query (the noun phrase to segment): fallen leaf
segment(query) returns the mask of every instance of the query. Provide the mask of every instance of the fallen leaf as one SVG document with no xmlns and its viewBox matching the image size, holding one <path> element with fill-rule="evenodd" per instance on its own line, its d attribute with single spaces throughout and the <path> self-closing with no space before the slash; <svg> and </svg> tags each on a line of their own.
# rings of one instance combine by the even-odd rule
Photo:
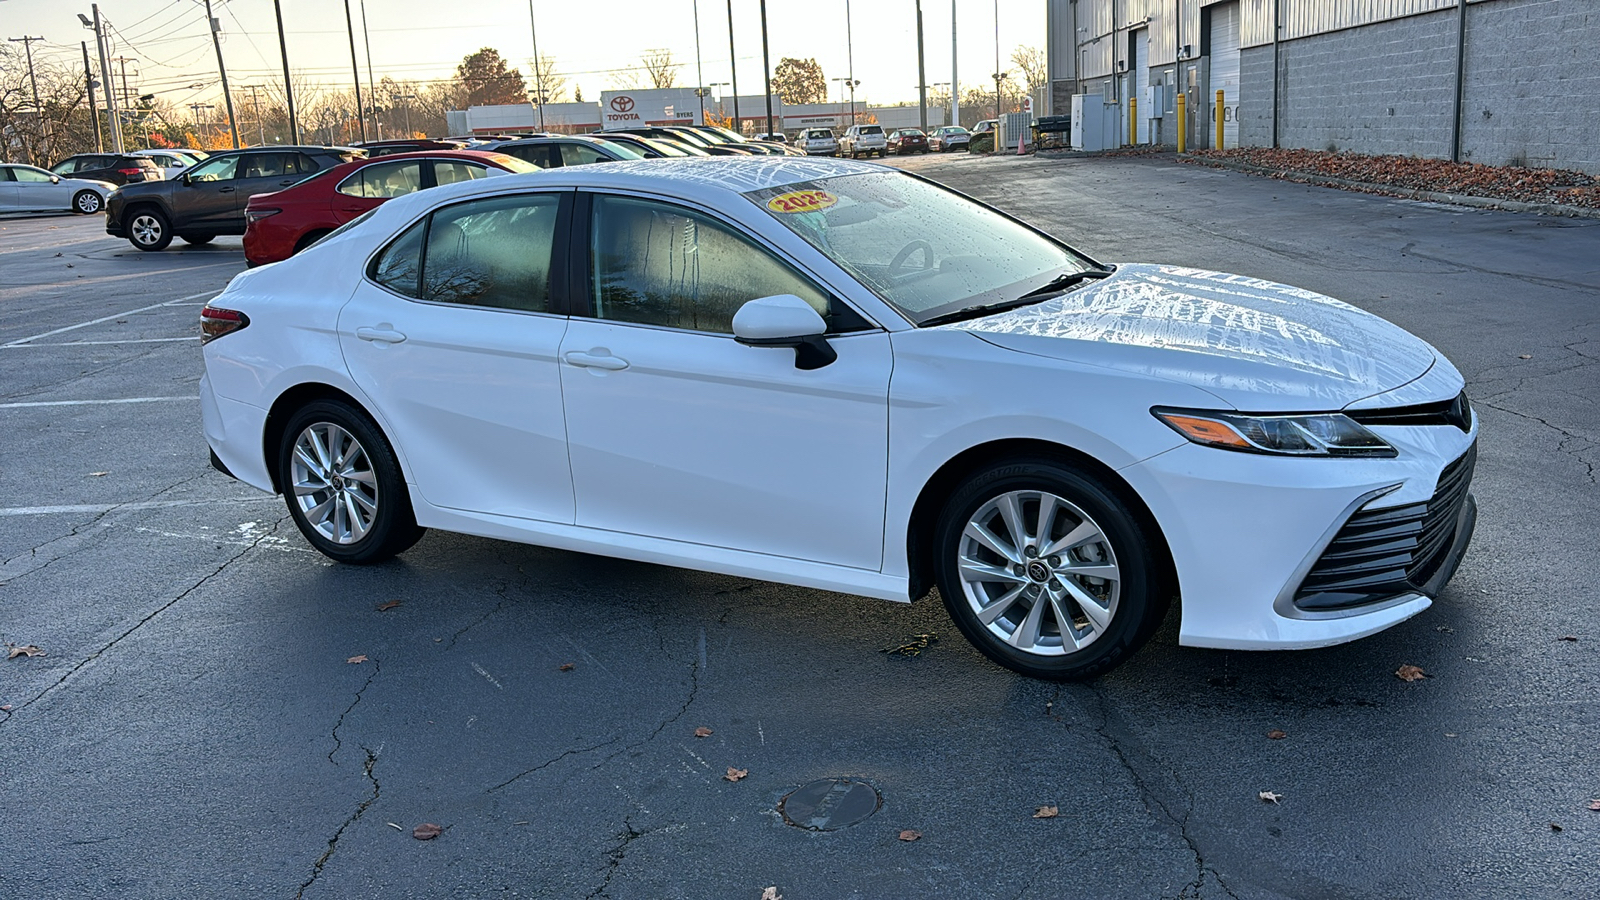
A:
<svg viewBox="0 0 1600 900">
<path fill-rule="evenodd" d="M 1600 811 L 1600 799 L 1592 799 L 1588 805 L 1588 809 L 1592 811 Z M 9 709 L 9 707 L 0 707 L 0 709 Z"/>
<path fill-rule="evenodd" d="M 574 670 L 576 664 L 568 662 L 558 665 L 558 671 L 566 672 Z"/>
<path fill-rule="evenodd" d="M 783 900 L 782 896 L 775 886 L 769 886 L 763 890 L 760 900 Z"/>
<path fill-rule="evenodd" d="M 730 782 L 736 782 L 748 776 L 750 770 L 746 769 L 740 769 L 729 766 L 725 775 L 724 779 Z"/>
<path fill-rule="evenodd" d="M 901 830 L 898 836 L 900 841 L 910 842 L 918 840 L 922 835 L 920 831 L 911 829 Z"/>
<path fill-rule="evenodd" d="M 381 604 L 376 607 L 377 611 L 387 611 L 400 606 L 402 602 L 398 599 L 393 599 Z"/>
<path fill-rule="evenodd" d="M 1519 359 L 1528 360 L 1532 358 L 1532 356 L 1528 354 L 1519 355 Z"/>
<path fill-rule="evenodd" d="M 11 704 L 7 704 L 3 705 L 0 705 L 0 711 L 9 712 L 13 708 Z"/>
<path fill-rule="evenodd" d="M 1558 638 L 1558 641 L 1571 642 L 1578 642 L 1577 636 L 1565 635 Z"/>
<path fill-rule="evenodd" d="M 1258 799 L 1264 802 L 1270 802 L 1276 804 L 1281 800 L 1283 795 L 1270 791 L 1262 791 L 1258 793 Z"/>
<path fill-rule="evenodd" d="M 7 644 L 8 649 L 7 659 L 12 659 L 21 656 L 29 657 L 44 656 L 45 652 L 39 647 L 32 645 L 15 646 Z"/>
<path fill-rule="evenodd" d="M 439 825 L 431 823 L 424 823 L 415 827 L 412 832 L 412 836 L 418 840 L 430 840 L 435 838 L 442 834 L 442 829 Z"/>
<path fill-rule="evenodd" d="M 936 632 L 914 634 L 911 640 L 898 646 L 880 649 L 884 653 L 909 657 L 916 657 L 932 643 L 938 640 Z"/>
<path fill-rule="evenodd" d="M 1413 682 L 1421 680 L 1427 677 L 1424 671 L 1419 667 L 1407 664 L 1399 667 L 1394 674 L 1403 681 L 1409 682 Z"/>
<path fill-rule="evenodd" d="M 711 728 L 704 726 L 696 727 L 693 733 L 695 737 L 700 738 L 708 737 L 713 734 L 713 730 Z"/>
<path fill-rule="evenodd" d="M 1267 732 L 1266 736 L 1270 739 L 1275 740 L 1281 740 L 1287 737 L 1287 733 L 1279 729 L 1275 729 Z"/>
<path fill-rule="evenodd" d="M 347 663 L 352 664 L 359 664 L 368 661 L 368 657 L 365 655 L 358 655 L 347 658 Z"/>
<path fill-rule="evenodd" d="M 388 822 L 387 825 L 397 830 L 403 831 L 404 830 L 402 826 L 396 823 Z"/>
<path fill-rule="evenodd" d="M 1038 807 L 1032 817 L 1036 819 L 1045 819 L 1057 817 L 1059 813 L 1058 806 L 1050 805 Z"/>
<path fill-rule="evenodd" d="M 1549 827 L 1552 832 L 1558 833 L 1563 831 L 1563 827 L 1556 823 L 1550 823 Z"/>
<path fill-rule="evenodd" d="M 110 471 L 97 471 L 89 473 L 89 477 L 100 477 L 108 475 Z"/>
</svg>

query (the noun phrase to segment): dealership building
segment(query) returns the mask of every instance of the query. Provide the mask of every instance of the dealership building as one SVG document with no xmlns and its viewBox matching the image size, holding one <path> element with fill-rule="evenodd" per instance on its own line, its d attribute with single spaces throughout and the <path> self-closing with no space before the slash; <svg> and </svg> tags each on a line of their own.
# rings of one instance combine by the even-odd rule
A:
<svg viewBox="0 0 1600 900">
<path fill-rule="evenodd" d="M 1190 147 L 1215 146 L 1220 118 L 1222 147 L 1280 147 L 1418 156 L 1494 164 L 1521 164 L 1600 171 L 1600 71 L 1586 56 L 1600 41 L 1600 0 L 1047 0 L 1047 38 L 1052 111 L 1064 115 L 1077 108 L 1106 146 L 1176 143 L 1179 96 L 1183 97 L 1185 136 Z"/>
<path fill-rule="evenodd" d="M 698 92 L 692 88 L 603 91 L 599 103 L 546 103 L 542 111 L 530 103 L 475 107 L 445 113 L 450 134 L 485 134 L 540 131 L 580 133 L 653 125 L 702 124 L 711 119 L 736 123 L 732 127 L 750 135 L 767 132 L 768 97 L 757 95 L 715 97 L 708 91 Z M 812 127 L 848 128 L 852 121 L 881 124 L 886 130 L 921 126 L 921 110 L 918 105 L 871 107 L 863 103 L 784 104 L 776 94 L 770 98 L 774 127 L 789 133 Z M 930 128 L 945 124 L 945 108 L 929 106 L 928 123 Z"/>
</svg>

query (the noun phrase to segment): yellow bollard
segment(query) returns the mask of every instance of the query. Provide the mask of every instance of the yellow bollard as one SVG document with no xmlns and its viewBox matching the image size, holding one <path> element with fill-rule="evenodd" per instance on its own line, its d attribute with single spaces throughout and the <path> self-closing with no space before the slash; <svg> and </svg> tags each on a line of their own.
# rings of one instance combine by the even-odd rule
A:
<svg viewBox="0 0 1600 900">
<path fill-rule="evenodd" d="M 1137 143 L 1137 99 L 1133 97 L 1129 97 L 1129 130 L 1128 145 L 1134 145 Z"/>
<path fill-rule="evenodd" d="M 1184 93 L 1180 91 L 1176 94 L 1175 100 L 1176 106 L 1177 152 L 1181 154 L 1186 152 L 1186 101 Z"/>
<path fill-rule="evenodd" d="M 1215 149 L 1223 149 L 1224 139 L 1224 118 L 1225 110 L 1224 91 L 1219 89 L 1216 93 L 1215 114 L 1215 124 L 1216 136 Z"/>
</svg>

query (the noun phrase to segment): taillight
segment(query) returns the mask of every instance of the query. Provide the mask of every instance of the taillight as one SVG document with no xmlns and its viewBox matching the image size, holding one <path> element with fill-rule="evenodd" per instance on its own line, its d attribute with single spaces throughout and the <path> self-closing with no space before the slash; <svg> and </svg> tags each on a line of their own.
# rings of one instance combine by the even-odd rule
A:
<svg viewBox="0 0 1600 900">
<path fill-rule="evenodd" d="M 241 312 L 223 308 L 212 307 L 207 305 L 201 311 L 202 344 L 244 328 L 250 323 L 248 317 Z"/>
<path fill-rule="evenodd" d="M 281 209 L 253 209 L 247 208 L 245 215 L 247 222 L 253 222 L 261 220 L 280 213 Z"/>
<path fill-rule="evenodd" d="M 133 168 L 124 168 L 116 170 L 120 173 L 127 176 L 138 175 L 144 174 L 144 170 L 140 168 L 135 167 Z"/>
</svg>

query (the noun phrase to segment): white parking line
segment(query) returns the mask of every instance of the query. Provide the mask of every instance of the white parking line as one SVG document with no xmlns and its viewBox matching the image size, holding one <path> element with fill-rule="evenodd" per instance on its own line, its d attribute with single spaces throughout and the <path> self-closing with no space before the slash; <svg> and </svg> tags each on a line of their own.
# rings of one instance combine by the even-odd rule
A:
<svg viewBox="0 0 1600 900">
<path fill-rule="evenodd" d="M 153 501 L 113 504 L 91 504 L 0 508 L 0 517 L 66 514 L 96 514 L 113 511 L 134 511 L 205 505 L 271 502 L 280 502 L 277 497 L 270 496 L 248 498 L 193 500 Z"/>
<path fill-rule="evenodd" d="M 0 345 L 0 349 L 21 349 L 35 347 L 69 347 L 156 343 L 171 342 L 198 341 L 198 334 L 184 337 L 90 341 L 14 344 Z"/>
<path fill-rule="evenodd" d="M 110 321 L 137 313 L 168 306 L 172 306 L 201 297 L 212 297 L 221 292 L 207 291 L 158 303 L 76 324 L 55 329 L 28 337 L 10 341 L 0 346 L 9 347 L 26 344 L 38 339 Z"/>
<path fill-rule="evenodd" d="M 149 397 L 127 398 L 95 400 L 71 400 L 0 403 L 0 409 L 66 406 L 121 404 L 182 401 L 194 401 L 200 399 L 196 396 L 180 396 L 178 397 Z"/>
</svg>

